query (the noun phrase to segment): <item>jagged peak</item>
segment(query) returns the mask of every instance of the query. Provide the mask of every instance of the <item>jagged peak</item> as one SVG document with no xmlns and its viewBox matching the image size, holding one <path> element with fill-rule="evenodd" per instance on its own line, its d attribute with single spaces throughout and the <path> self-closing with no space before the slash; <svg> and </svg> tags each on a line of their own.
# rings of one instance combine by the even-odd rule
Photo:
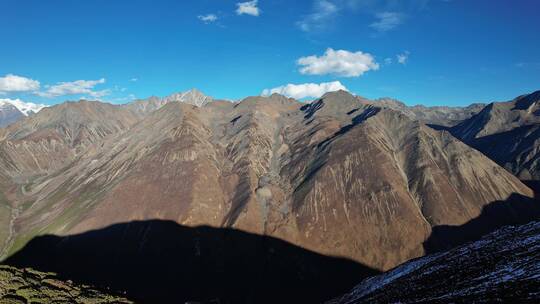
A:
<svg viewBox="0 0 540 304">
<path fill-rule="evenodd" d="M 29 102 L 25 102 L 20 99 L 11 99 L 8 98 L 4 99 L 0 99 L 0 106 L 10 105 L 16 108 L 24 115 L 26 116 L 37 113 L 38 112 L 44 108 L 48 107 L 48 105 L 42 104 L 37 104 Z"/>
<path fill-rule="evenodd" d="M 183 92 L 174 93 L 168 96 L 163 98 L 164 103 L 171 102 L 181 102 L 191 104 L 196 106 L 201 107 L 207 104 L 213 100 L 213 98 L 204 94 L 204 93 L 195 88 L 190 89 L 190 90 Z"/>
</svg>

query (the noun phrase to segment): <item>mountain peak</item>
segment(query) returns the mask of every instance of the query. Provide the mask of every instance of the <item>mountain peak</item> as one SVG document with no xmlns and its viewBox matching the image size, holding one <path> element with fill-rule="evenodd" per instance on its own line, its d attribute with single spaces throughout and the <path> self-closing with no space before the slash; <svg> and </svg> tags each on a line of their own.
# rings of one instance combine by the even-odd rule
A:
<svg viewBox="0 0 540 304">
<path fill-rule="evenodd" d="M 25 102 L 17 98 L 18 99 L 11 99 L 7 98 L 9 99 L 0 99 L 0 106 L 4 106 L 8 104 L 13 106 L 17 108 L 23 115 L 27 116 L 31 114 L 34 114 L 38 112 L 42 109 L 46 107 L 47 107 L 47 105 L 41 104 L 37 104 L 29 102 Z"/>
<path fill-rule="evenodd" d="M 345 90 L 340 89 L 340 90 L 328 92 L 324 94 L 321 98 L 321 99 L 334 98 L 350 98 L 355 96 L 349 92 Z"/>
<path fill-rule="evenodd" d="M 197 89 L 193 88 L 189 90 L 184 92 L 175 93 L 163 98 L 164 103 L 172 102 L 176 101 L 177 102 L 181 102 L 201 107 L 207 104 L 213 100 L 213 98 L 206 95 Z"/>
</svg>

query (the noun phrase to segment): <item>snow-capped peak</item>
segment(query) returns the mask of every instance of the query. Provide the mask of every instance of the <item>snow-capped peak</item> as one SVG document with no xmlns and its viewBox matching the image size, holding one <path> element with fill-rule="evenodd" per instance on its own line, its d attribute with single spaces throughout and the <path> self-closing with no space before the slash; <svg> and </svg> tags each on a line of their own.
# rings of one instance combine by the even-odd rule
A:
<svg viewBox="0 0 540 304">
<path fill-rule="evenodd" d="M 8 99 L 0 99 L 0 107 L 5 105 L 8 104 L 13 106 L 17 108 L 20 112 L 26 116 L 37 113 L 38 112 L 42 109 L 46 107 L 48 107 L 48 105 L 42 104 L 37 104 L 29 102 L 25 102 L 19 99 L 12 99 L 6 98 Z"/>
</svg>

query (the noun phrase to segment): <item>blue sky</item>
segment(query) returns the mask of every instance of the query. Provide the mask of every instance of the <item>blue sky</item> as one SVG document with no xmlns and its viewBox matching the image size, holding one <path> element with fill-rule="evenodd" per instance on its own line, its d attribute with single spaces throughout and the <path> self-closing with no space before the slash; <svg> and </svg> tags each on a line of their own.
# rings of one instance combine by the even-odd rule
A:
<svg viewBox="0 0 540 304">
<path fill-rule="evenodd" d="M 472 1 L 446 0 L 312 0 L 298 1 L 278 0 L 240 1 L 212 0 L 185 1 L 37 0 L 0 0 L 0 98 L 18 98 L 31 102 L 52 104 L 84 97 L 119 103 L 152 95 L 163 96 L 195 87 L 216 98 L 236 99 L 265 92 L 279 92 L 299 97 L 319 94 L 331 88 L 344 87 L 356 94 L 370 98 L 390 96 L 409 104 L 442 105 L 463 105 L 480 101 L 508 100 L 518 95 L 540 89 L 540 33 L 538 24 L 539 0 L 477 0 Z"/>
</svg>

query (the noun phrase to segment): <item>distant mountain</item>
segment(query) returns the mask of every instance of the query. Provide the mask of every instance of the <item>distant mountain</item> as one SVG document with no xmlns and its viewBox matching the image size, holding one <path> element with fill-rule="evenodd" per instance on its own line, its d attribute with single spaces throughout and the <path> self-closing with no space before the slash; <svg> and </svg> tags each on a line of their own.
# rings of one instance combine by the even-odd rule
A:
<svg viewBox="0 0 540 304">
<path fill-rule="evenodd" d="M 10 266 L 0 265 L 0 303 L 64 303 L 83 304 L 87 303 L 104 304 L 125 304 L 133 302 L 121 297 L 112 295 L 106 292 L 98 290 L 90 286 L 77 284 L 70 281 L 62 280 L 53 274 L 40 272 L 29 268 L 19 269 Z"/>
<path fill-rule="evenodd" d="M 413 120 L 418 120 L 424 123 L 429 124 L 448 127 L 455 125 L 479 112 L 484 108 L 485 104 L 479 103 L 475 103 L 465 107 L 459 107 L 437 106 L 427 107 L 422 105 L 408 106 L 397 100 L 390 98 L 382 98 L 372 101 L 374 105 L 385 107 L 399 111 L 403 113 Z"/>
<path fill-rule="evenodd" d="M 475 242 L 447 251 L 410 261 L 387 272 L 364 280 L 349 293 L 328 303 L 331 304 L 394 303 L 539 303 L 540 277 L 540 222 L 533 222 L 526 225 L 514 227 L 506 227 L 490 234 Z"/>
<path fill-rule="evenodd" d="M 109 136 L 126 130 L 139 119 L 130 111 L 110 104 L 93 101 L 83 101 L 69 102 L 45 108 L 24 120 L 20 120 L 0 130 L 0 155 L 2 155 L 2 161 L 0 161 L 1 175 L 23 180 L 43 174 L 51 174 L 68 165 L 79 156 L 92 150 L 96 145 L 101 144 L 101 140 Z"/>
<path fill-rule="evenodd" d="M 0 186 L 12 215 L 0 221 L 2 231 L 6 231 L 4 253 L 15 252 L 37 234 L 49 233 L 63 235 L 96 229 L 120 222 L 151 219 L 171 220 L 186 226 L 205 225 L 234 228 L 262 235 L 270 235 L 321 254 L 345 257 L 375 269 L 385 270 L 426 253 L 423 243 L 438 225 L 460 225 L 482 214 L 486 207 L 496 201 L 505 200 L 513 194 L 525 198 L 533 196 L 532 191 L 504 169 L 444 131 L 436 131 L 398 111 L 376 106 L 346 92 L 341 91 L 328 94 L 308 105 L 276 94 L 269 97 L 249 97 L 237 103 L 214 101 L 200 108 L 184 102 L 169 101 L 156 110 L 141 117 L 127 107 L 86 101 L 50 107 L 4 130 L 0 137 Z M 511 217 L 501 218 L 488 214 L 493 223 L 520 216 L 511 203 L 505 210 Z"/>
<path fill-rule="evenodd" d="M 201 92 L 196 89 L 192 89 L 186 92 L 176 93 L 171 95 L 164 98 L 165 103 L 174 102 L 181 102 L 193 105 L 200 107 L 204 106 L 214 100 L 210 97 L 205 95 Z"/>
<path fill-rule="evenodd" d="M 9 103 L 0 103 L 0 127 L 4 127 L 21 119 L 26 116 L 21 112 L 15 106 Z"/>
<path fill-rule="evenodd" d="M 154 96 L 144 99 L 136 100 L 123 106 L 133 111 L 139 115 L 145 115 L 150 113 L 154 111 L 171 102 L 179 102 L 197 106 L 201 107 L 213 101 L 213 98 L 205 95 L 197 89 L 192 89 L 185 92 L 175 93 L 166 97 L 161 98 Z"/>
<path fill-rule="evenodd" d="M 0 128 L 8 125 L 15 122 L 24 117 L 38 112 L 48 106 L 40 104 L 28 103 L 24 102 L 19 99 L 0 99 Z"/>
<path fill-rule="evenodd" d="M 527 95 L 520 96 L 509 102 L 495 102 L 488 105 L 478 113 L 449 129 L 452 134 L 486 155 L 521 179 L 540 179 L 540 90 Z"/>
</svg>

